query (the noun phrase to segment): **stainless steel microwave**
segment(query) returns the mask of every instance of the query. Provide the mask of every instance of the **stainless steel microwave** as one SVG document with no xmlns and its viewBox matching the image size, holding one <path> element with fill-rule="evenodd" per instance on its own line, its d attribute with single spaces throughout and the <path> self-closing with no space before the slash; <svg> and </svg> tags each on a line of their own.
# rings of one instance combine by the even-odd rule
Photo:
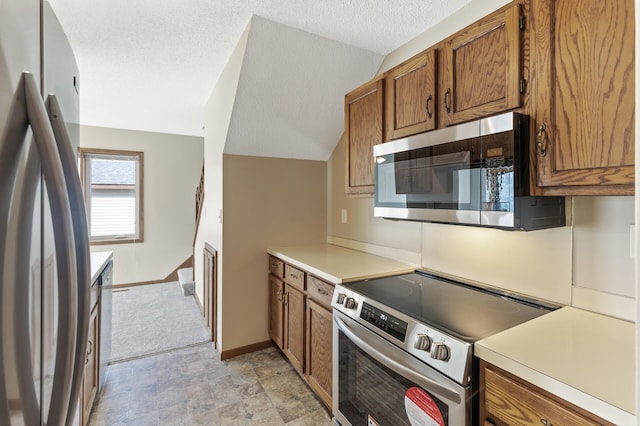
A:
<svg viewBox="0 0 640 426">
<path fill-rule="evenodd" d="M 526 230 L 543 229 L 565 225 L 565 197 L 539 197 L 529 195 L 529 116 L 512 112 L 416 135 L 374 146 L 375 169 L 375 189 L 374 216 L 392 219 L 436 222 Z"/>
</svg>

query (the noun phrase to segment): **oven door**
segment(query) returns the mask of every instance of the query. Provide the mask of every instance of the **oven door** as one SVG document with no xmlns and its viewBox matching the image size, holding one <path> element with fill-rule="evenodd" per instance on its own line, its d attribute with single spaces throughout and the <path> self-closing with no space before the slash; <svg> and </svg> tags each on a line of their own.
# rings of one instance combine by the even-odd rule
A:
<svg viewBox="0 0 640 426">
<path fill-rule="evenodd" d="M 333 413 L 340 425 L 366 425 L 370 426 L 397 425 L 411 425 L 446 426 L 469 425 L 471 417 L 470 388 L 461 386 L 338 311 L 334 309 L 333 344 Z"/>
</svg>

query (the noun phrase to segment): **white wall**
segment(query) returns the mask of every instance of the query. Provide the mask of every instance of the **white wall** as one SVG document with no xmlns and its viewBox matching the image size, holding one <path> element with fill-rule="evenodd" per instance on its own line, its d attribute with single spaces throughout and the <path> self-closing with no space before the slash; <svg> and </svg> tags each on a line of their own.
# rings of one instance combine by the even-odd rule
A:
<svg viewBox="0 0 640 426">
<path fill-rule="evenodd" d="M 203 160 L 203 138 L 197 137 L 165 134 L 88 126 L 80 126 L 80 147 L 91 148 L 144 151 L 144 242 L 107 245 L 92 245 L 92 251 L 114 251 L 114 284 L 132 283 L 162 280 L 183 262 L 191 256 L 195 224 L 195 190 L 198 184 Z"/>
</svg>

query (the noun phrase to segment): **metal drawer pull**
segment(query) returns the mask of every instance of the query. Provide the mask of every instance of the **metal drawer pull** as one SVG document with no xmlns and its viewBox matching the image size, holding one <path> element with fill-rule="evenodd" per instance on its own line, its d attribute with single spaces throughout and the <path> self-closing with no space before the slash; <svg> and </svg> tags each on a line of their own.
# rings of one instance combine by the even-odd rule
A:
<svg viewBox="0 0 640 426">
<path fill-rule="evenodd" d="M 545 426 L 552 426 L 552 424 L 548 419 L 544 418 L 540 418 L 540 422 Z"/>
<path fill-rule="evenodd" d="M 323 295 L 329 295 L 328 291 L 327 291 L 322 288 L 318 287 L 317 289 L 318 293 L 322 294 Z"/>
</svg>

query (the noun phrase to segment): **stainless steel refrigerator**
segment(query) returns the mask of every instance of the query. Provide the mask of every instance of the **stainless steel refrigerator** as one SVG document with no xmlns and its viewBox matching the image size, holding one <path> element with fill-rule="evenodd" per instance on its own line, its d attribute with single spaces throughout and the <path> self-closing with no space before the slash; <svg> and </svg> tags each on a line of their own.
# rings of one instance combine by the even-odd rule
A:
<svg viewBox="0 0 640 426">
<path fill-rule="evenodd" d="M 79 133 L 78 78 L 77 66 L 71 48 L 48 2 L 43 0 L 0 0 L 0 369 L 0 425 L 56 425 L 71 424 L 76 413 L 85 357 L 89 312 L 89 254 L 86 216 L 77 168 L 76 153 Z"/>
</svg>

